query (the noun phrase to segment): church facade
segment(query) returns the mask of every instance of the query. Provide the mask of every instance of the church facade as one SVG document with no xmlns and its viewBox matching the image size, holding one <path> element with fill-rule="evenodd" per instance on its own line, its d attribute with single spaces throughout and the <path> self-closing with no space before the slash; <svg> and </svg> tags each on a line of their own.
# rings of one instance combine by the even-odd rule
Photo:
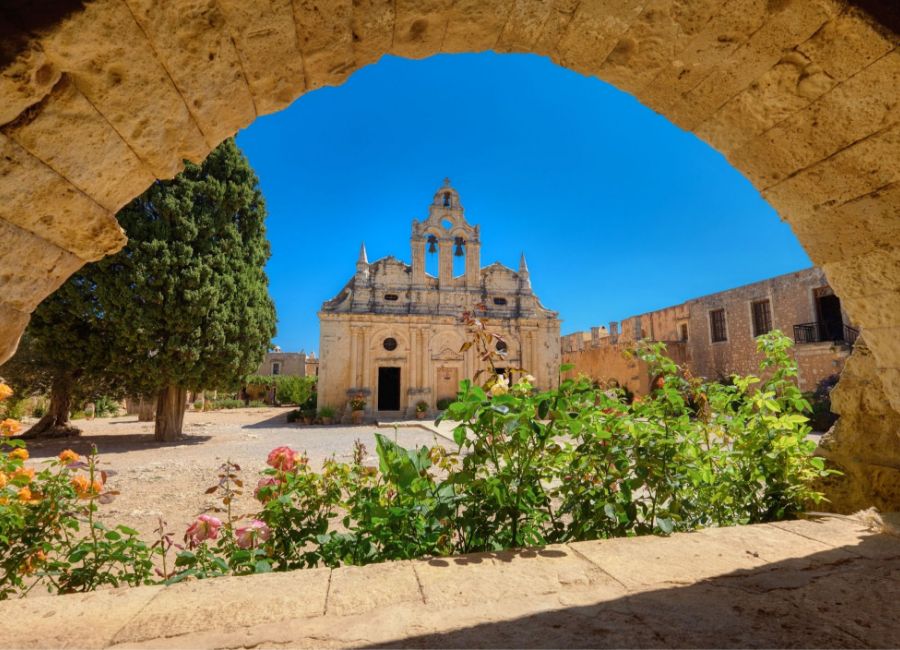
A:
<svg viewBox="0 0 900 650">
<path fill-rule="evenodd" d="M 363 244 L 354 275 L 337 296 L 324 303 L 320 311 L 320 350 L 318 404 L 346 413 L 349 399 L 362 395 L 368 417 L 411 417 L 419 401 L 427 403 L 429 415 L 434 413 L 440 400 L 456 397 L 459 381 L 474 376 L 484 365 L 473 349 L 461 351 L 468 334 L 460 319 L 463 312 L 474 310 L 490 329 L 504 336 L 502 368 L 526 368 L 539 388 L 550 388 L 558 384 L 560 357 L 560 321 L 557 313 L 543 307 L 533 291 L 524 254 L 516 271 L 497 263 L 481 268 L 481 228 L 468 224 L 458 194 L 447 181 L 434 197 L 426 220 L 413 220 L 411 238 L 411 265 L 391 256 L 369 263 Z M 425 272 L 428 261 L 436 261 L 436 274 Z"/>
</svg>

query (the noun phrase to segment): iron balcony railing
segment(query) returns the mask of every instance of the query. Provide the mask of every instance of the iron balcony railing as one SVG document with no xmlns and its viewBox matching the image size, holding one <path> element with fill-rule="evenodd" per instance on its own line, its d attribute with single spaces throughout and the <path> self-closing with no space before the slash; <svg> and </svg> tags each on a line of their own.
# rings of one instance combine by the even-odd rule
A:
<svg viewBox="0 0 900 650">
<path fill-rule="evenodd" d="M 795 343 L 800 344 L 825 342 L 844 343 L 851 346 L 856 342 L 860 332 L 856 329 L 844 324 L 839 327 L 834 325 L 821 322 L 813 322 L 794 325 L 794 337 Z"/>
</svg>

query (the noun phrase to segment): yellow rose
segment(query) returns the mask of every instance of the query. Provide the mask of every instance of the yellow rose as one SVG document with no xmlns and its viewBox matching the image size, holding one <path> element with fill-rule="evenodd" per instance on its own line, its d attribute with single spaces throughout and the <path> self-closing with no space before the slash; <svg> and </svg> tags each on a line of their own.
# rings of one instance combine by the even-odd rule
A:
<svg viewBox="0 0 900 650">
<path fill-rule="evenodd" d="M 73 463 L 78 462 L 80 456 L 74 451 L 70 449 L 66 449 L 61 452 L 58 456 L 59 460 L 65 464 L 69 464 Z"/>
<path fill-rule="evenodd" d="M 16 435 L 21 429 L 21 424 L 17 421 L 13 419 L 4 419 L 0 424 L 0 435 L 8 437 Z"/>
<path fill-rule="evenodd" d="M 7 384 L 0 382 L 0 401 L 5 400 L 13 394 L 12 390 Z"/>
<path fill-rule="evenodd" d="M 32 500 L 32 495 L 31 490 L 27 487 L 23 487 L 19 489 L 18 497 L 19 501 L 23 502 L 27 502 Z"/>
<path fill-rule="evenodd" d="M 28 451 L 24 448 L 16 448 L 7 455 L 11 459 L 18 459 L 24 461 L 29 459 L 29 455 Z"/>
<path fill-rule="evenodd" d="M 24 482 L 29 483 L 33 480 L 35 473 L 35 469 L 31 468 L 20 467 L 14 471 L 12 475 L 12 479 L 14 480 L 21 477 L 25 477 L 27 480 Z"/>
<path fill-rule="evenodd" d="M 0 489 L 1 489 L 5 488 L 8 483 L 8 479 L 5 473 L 0 472 Z"/>
</svg>

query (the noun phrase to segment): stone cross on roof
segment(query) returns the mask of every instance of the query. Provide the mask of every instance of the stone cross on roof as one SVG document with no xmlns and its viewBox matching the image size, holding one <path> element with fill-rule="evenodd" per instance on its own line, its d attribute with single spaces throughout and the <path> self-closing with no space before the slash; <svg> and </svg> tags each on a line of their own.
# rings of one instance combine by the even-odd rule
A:
<svg viewBox="0 0 900 650">
<path fill-rule="evenodd" d="M 449 177 L 445 177 L 443 182 L 443 186 L 446 187 L 450 187 L 451 183 L 451 181 Z"/>
</svg>

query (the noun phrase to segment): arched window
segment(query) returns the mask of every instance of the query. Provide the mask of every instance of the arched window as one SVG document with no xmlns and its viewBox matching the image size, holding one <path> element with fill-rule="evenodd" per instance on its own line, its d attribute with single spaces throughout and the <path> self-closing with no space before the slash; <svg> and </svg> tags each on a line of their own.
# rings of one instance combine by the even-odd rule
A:
<svg viewBox="0 0 900 650">
<path fill-rule="evenodd" d="M 440 242 L 435 235 L 429 235 L 426 240 L 425 263 L 425 273 L 437 278 L 439 273 Z"/>
<path fill-rule="evenodd" d="M 464 275 L 466 271 L 466 256 L 467 252 L 465 246 L 465 240 L 461 237 L 457 236 L 454 241 L 453 272 L 453 277 L 459 277 Z"/>
<path fill-rule="evenodd" d="M 449 192 L 445 192 L 443 195 L 443 206 L 448 208 L 451 207 L 451 196 Z"/>
</svg>

